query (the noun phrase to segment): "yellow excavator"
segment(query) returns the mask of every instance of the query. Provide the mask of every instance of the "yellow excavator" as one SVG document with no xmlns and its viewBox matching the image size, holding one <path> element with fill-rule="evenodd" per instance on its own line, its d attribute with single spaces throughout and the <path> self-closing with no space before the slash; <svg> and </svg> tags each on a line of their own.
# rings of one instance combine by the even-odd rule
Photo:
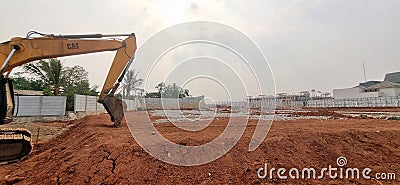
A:
<svg viewBox="0 0 400 185">
<path fill-rule="evenodd" d="M 16 37 L 8 41 L 0 44 L 0 124 L 11 123 L 14 110 L 14 96 L 12 80 L 9 76 L 13 68 L 36 60 L 67 56 L 107 51 L 117 51 L 110 69 L 97 101 L 103 105 L 114 123 L 115 128 L 119 126 L 124 116 L 122 100 L 113 96 L 133 60 L 135 52 L 137 48 L 136 42 L 136 38 L 134 34 L 118 34 L 106 35 L 98 34 L 76 35 L 64 35 L 44 34 L 34 31 L 29 31 L 26 38 Z M 0 130 L 0 163 L 5 163 L 17 161 L 29 154 L 32 148 L 30 131 L 22 128 L 17 129 L 13 128 L 4 128 Z M 128 37 L 123 40 L 117 39 L 121 37 Z"/>
</svg>

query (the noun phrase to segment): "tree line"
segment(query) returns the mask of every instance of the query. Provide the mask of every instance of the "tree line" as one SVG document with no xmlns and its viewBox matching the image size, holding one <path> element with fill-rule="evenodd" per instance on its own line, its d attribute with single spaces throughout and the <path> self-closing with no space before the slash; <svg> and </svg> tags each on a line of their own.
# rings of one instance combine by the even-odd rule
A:
<svg viewBox="0 0 400 185">
<path fill-rule="evenodd" d="M 45 60 L 41 60 L 23 65 L 22 68 L 22 72 L 13 73 L 14 83 L 14 88 L 20 90 L 28 90 L 43 91 L 43 95 L 54 96 L 67 96 L 66 110 L 71 112 L 74 108 L 74 94 L 95 96 L 99 96 L 98 87 L 95 85 L 90 85 L 87 71 L 82 66 L 76 65 L 72 67 L 67 67 L 63 66 L 60 60 L 56 58 L 52 58 Z M 124 77 L 120 87 L 119 92 L 116 96 L 123 98 L 133 98 L 137 96 L 142 96 L 144 92 L 144 89 L 138 87 L 143 84 L 143 79 L 137 77 L 139 73 L 134 70 L 128 70 Z M 149 92 L 145 93 L 145 97 L 150 98 L 180 98 L 189 96 L 189 89 L 184 89 L 175 83 L 167 85 L 163 82 L 154 87 L 158 90 L 155 92 Z"/>
<path fill-rule="evenodd" d="M 23 72 L 18 72 L 13 74 L 14 82 L 14 88 L 21 90 L 28 90 L 43 91 L 43 95 L 54 96 L 67 96 L 66 107 L 66 111 L 72 111 L 74 108 L 74 94 L 95 96 L 99 96 L 98 87 L 95 85 L 91 86 L 89 82 L 88 73 L 83 67 L 78 65 L 71 67 L 64 67 L 59 59 L 53 58 L 46 60 L 41 60 L 26 64 L 22 66 Z M 119 96 L 126 98 L 134 96 L 138 91 L 143 93 L 143 89 L 137 88 L 143 83 L 143 79 L 138 78 L 138 74 L 133 70 L 128 70 L 121 86 L 122 90 L 122 94 Z"/>
<path fill-rule="evenodd" d="M 178 85 L 179 84 L 174 83 L 167 85 L 163 82 L 161 82 L 155 87 L 158 91 L 156 92 L 150 92 L 146 93 L 145 97 L 148 98 L 178 98 L 189 97 L 189 91 L 188 89 L 184 89 Z"/>
<path fill-rule="evenodd" d="M 66 110 L 70 111 L 73 110 L 74 102 L 73 103 L 74 94 L 91 95 L 95 96 L 98 95 L 97 86 L 90 86 L 88 76 L 88 72 L 82 67 L 77 65 L 72 67 L 64 67 L 61 62 L 61 61 L 55 58 L 52 58 L 47 60 L 41 60 L 34 62 L 26 64 L 22 66 L 23 72 L 18 72 L 13 75 L 14 81 L 14 88 L 22 90 L 30 90 L 43 91 L 43 95 L 57 96 L 61 95 L 67 97 Z"/>
</svg>

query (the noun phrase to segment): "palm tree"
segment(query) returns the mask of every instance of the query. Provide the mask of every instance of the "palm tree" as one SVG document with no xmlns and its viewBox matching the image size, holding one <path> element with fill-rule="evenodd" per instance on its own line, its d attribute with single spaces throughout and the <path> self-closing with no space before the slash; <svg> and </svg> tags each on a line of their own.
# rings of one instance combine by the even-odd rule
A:
<svg viewBox="0 0 400 185">
<path fill-rule="evenodd" d="M 160 96 L 161 98 L 161 96 L 164 92 L 166 88 L 166 84 L 164 82 L 160 82 L 155 88 L 159 90 L 158 91 Z"/>
<path fill-rule="evenodd" d="M 60 88 L 63 80 L 62 67 L 61 61 L 55 58 L 51 58 L 47 60 L 41 60 L 37 62 L 26 64 L 23 67 L 24 71 L 29 73 L 41 79 L 44 83 L 47 88 L 51 91 L 54 96 L 58 96 L 60 93 Z"/>
<path fill-rule="evenodd" d="M 135 91 L 139 91 L 143 90 L 137 87 L 143 84 L 143 79 L 137 77 L 139 73 L 136 73 L 135 70 L 128 70 L 126 74 L 122 83 L 123 91 L 123 96 L 126 97 L 130 97 L 132 90 L 134 94 L 135 93 L 137 92 Z"/>
</svg>

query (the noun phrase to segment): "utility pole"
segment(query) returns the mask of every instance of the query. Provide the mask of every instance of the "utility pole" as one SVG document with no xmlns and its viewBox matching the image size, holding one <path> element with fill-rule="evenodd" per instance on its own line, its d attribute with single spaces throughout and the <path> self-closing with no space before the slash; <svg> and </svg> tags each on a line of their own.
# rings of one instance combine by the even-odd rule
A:
<svg viewBox="0 0 400 185">
<path fill-rule="evenodd" d="M 365 65 L 363 61 L 363 65 L 364 79 L 366 83 L 367 81 L 366 76 Z"/>
</svg>

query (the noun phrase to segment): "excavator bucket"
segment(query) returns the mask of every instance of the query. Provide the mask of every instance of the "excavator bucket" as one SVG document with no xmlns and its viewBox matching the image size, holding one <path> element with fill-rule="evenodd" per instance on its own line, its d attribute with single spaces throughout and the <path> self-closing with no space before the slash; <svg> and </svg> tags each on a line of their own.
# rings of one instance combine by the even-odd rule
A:
<svg viewBox="0 0 400 185">
<path fill-rule="evenodd" d="M 124 105 L 126 106 L 124 102 L 120 99 L 117 98 L 113 96 L 106 96 L 106 97 L 102 103 L 106 110 L 110 116 L 111 117 L 111 121 L 115 123 L 114 124 L 115 127 L 119 127 L 121 123 L 124 116 Z"/>
<path fill-rule="evenodd" d="M 6 164 L 19 161 L 20 159 L 29 154 L 32 149 L 31 140 L 31 134 L 28 130 L 21 128 L 4 128 L 0 129 L 0 164 Z"/>
</svg>

